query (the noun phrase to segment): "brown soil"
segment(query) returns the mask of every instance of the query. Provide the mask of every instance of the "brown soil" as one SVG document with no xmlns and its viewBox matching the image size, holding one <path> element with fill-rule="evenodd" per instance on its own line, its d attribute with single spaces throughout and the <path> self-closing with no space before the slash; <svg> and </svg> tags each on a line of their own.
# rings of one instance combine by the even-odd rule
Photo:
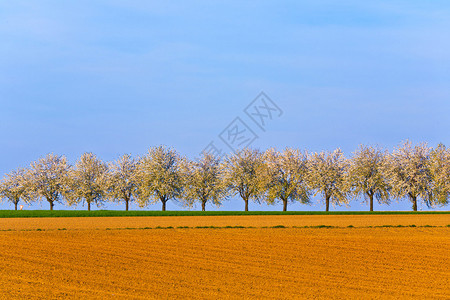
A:
<svg viewBox="0 0 450 300">
<path fill-rule="evenodd" d="M 87 229 L 83 230 L 9 231 L 0 231 L 0 298 L 5 299 L 37 299 L 62 298 L 103 299 L 107 298 L 128 299 L 263 299 L 292 299 L 307 298 L 330 299 L 372 299 L 385 298 L 450 299 L 450 227 L 430 228 L 417 228 L 337 228 L 331 229 L 317 228 L 311 229 L 299 228 L 188 229 L 106 230 Z"/>
<path fill-rule="evenodd" d="M 48 229 L 58 229 L 62 228 L 71 229 L 95 229 L 118 228 L 132 228 L 180 226 L 187 226 L 191 227 L 200 226 L 217 226 L 221 227 L 230 226 L 252 226 L 257 227 L 283 225 L 289 227 L 296 226 L 300 227 L 307 226 L 316 226 L 321 225 L 345 227 L 351 225 L 357 227 L 391 225 L 411 225 L 422 226 L 426 225 L 439 226 L 445 226 L 450 224 L 450 214 L 438 214 L 436 215 L 298 215 L 246 216 L 201 216 L 161 217 L 89 217 L 83 218 L 79 217 L 63 218 L 0 218 L 0 230 Z"/>
</svg>

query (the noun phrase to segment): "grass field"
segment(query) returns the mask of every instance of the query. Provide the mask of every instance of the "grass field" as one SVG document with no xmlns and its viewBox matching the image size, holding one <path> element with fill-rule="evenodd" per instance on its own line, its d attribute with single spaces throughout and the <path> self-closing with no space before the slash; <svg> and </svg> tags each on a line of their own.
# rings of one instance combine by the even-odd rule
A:
<svg viewBox="0 0 450 300">
<path fill-rule="evenodd" d="M 319 211 L 289 211 L 285 212 L 281 211 L 207 211 L 129 211 L 103 210 L 96 210 L 92 211 L 80 210 L 56 210 L 52 211 L 48 210 L 25 210 L 21 211 L 7 210 L 0 210 L 0 218 L 26 218 L 49 217 L 95 217 L 146 216 L 225 216 L 248 215 L 380 215 L 403 214 L 409 215 L 414 214 L 450 214 L 450 211 L 426 211 L 422 212 L 404 211 L 377 211 L 373 212 L 365 211 L 333 211 L 329 212 Z"/>
<path fill-rule="evenodd" d="M 450 214 L 441 214 L 321 215 L 260 215 L 204 216 L 130 217 L 0 218 L 0 299 L 106 299 L 319 299 L 450 299 Z"/>
</svg>

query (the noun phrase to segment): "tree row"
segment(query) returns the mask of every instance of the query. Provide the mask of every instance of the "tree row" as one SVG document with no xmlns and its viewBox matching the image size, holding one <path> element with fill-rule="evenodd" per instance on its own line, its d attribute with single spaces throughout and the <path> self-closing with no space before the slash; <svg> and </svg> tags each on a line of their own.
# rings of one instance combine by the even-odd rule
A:
<svg viewBox="0 0 450 300">
<path fill-rule="evenodd" d="M 222 158 L 204 152 L 197 159 L 191 160 L 181 155 L 173 148 L 163 146 L 151 147 L 143 157 L 134 158 L 125 154 L 116 161 L 105 163 L 91 153 L 84 153 L 74 165 L 70 165 L 65 156 L 50 154 L 30 164 L 29 168 L 15 170 L 5 175 L 0 184 L 0 197 L 14 203 L 16 211 L 19 202 L 48 201 L 51 211 L 56 203 L 71 205 L 86 204 L 89 211 L 92 203 L 99 206 L 106 201 L 123 202 L 127 211 L 131 202 L 136 202 L 141 207 L 160 202 L 164 212 L 168 201 L 175 200 L 190 208 L 199 203 L 204 211 L 208 202 L 220 206 L 223 201 L 235 196 L 240 196 L 248 212 L 250 201 L 271 204 L 281 202 L 285 212 L 289 203 L 298 202 L 309 205 L 314 197 L 320 194 L 328 212 L 331 205 L 347 205 L 351 199 L 363 199 L 373 212 L 375 202 L 388 205 L 392 199 L 409 200 L 416 212 L 419 200 L 429 207 L 448 204 L 450 193 L 450 151 L 442 144 L 430 149 L 425 143 L 414 145 L 407 141 L 389 153 L 381 148 L 361 145 L 349 158 L 345 157 L 340 149 L 330 152 L 311 153 L 289 148 L 279 151 L 272 149 L 262 151 L 246 148 Z"/>
</svg>

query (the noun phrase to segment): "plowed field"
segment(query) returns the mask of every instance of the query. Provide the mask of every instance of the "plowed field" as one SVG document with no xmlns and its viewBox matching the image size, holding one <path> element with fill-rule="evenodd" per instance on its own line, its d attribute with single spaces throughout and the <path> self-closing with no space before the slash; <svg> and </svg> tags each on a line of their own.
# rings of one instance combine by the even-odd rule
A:
<svg viewBox="0 0 450 300">
<path fill-rule="evenodd" d="M 204 229 L 196 228 L 107 230 L 83 228 L 73 229 L 66 226 L 66 230 L 62 230 L 0 231 L 0 298 L 5 299 L 93 298 L 136 299 L 267 299 L 294 299 L 307 298 L 330 299 L 372 299 L 385 298 L 450 299 L 450 227 L 354 228 L 236 228 Z"/>
<path fill-rule="evenodd" d="M 172 217 L 168 216 L 160 217 L 91 217 L 37 218 L 0 218 L 0 230 L 53 229 L 90 229 L 125 228 L 166 227 L 171 226 L 175 227 L 182 226 L 187 226 L 191 227 L 200 226 L 216 226 L 220 227 L 231 226 L 250 226 L 257 227 L 282 225 L 288 227 L 296 226 L 300 227 L 307 226 L 316 226 L 321 225 L 345 227 L 351 225 L 356 227 L 394 225 L 400 225 L 407 226 L 413 224 L 417 226 L 431 225 L 434 226 L 445 226 L 450 224 L 450 214 L 437 214 L 435 215 L 297 215 L 267 215 L 245 216 L 192 216 Z"/>
</svg>

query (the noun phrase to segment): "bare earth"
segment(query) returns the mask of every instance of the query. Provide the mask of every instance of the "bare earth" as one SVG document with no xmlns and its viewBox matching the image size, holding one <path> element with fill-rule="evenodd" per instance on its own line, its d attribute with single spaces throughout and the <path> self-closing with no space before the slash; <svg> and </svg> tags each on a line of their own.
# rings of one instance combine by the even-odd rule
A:
<svg viewBox="0 0 450 300">
<path fill-rule="evenodd" d="M 256 216 L 234 217 L 160 217 L 110 218 L 1 219 L 0 229 L 14 231 L 0 231 L 0 299 L 50 299 L 54 298 L 99 299 L 111 298 L 118 299 L 291 299 L 307 298 L 330 299 L 397 299 L 401 298 L 434 299 L 450 299 L 450 227 L 382 228 L 358 228 L 362 226 L 393 225 L 425 225 L 442 226 L 450 224 L 448 215 L 415 215 L 383 216 Z M 160 226 L 253 226 L 257 227 L 279 225 L 291 226 L 322 225 L 340 226 L 353 225 L 357 228 L 291 228 L 198 229 L 127 229 L 106 230 L 97 228 L 151 227 Z M 38 226 L 45 231 L 30 230 L 33 226 Z"/>
<path fill-rule="evenodd" d="M 78 217 L 58 218 L 0 218 L 0 230 L 47 229 L 86 229 L 127 228 L 163 227 L 174 226 L 172 227 L 185 226 L 193 227 L 198 226 L 216 226 L 220 227 L 231 226 L 252 226 L 257 227 L 283 225 L 288 227 L 297 226 L 299 227 L 324 225 L 331 226 L 345 226 L 352 225 L 356 227 L 369 226 L 396 225 L 413 225 L 422 226 L 426 225 L 439 226 L 443 226 L 450 225 L 450 214 L 438 214 L 436 215 L 300 215 L 296 216 L 290 215 L 252 216 L 206 216 L 160 217 L 90 217 L 82 218 Z"/>
</svg>

